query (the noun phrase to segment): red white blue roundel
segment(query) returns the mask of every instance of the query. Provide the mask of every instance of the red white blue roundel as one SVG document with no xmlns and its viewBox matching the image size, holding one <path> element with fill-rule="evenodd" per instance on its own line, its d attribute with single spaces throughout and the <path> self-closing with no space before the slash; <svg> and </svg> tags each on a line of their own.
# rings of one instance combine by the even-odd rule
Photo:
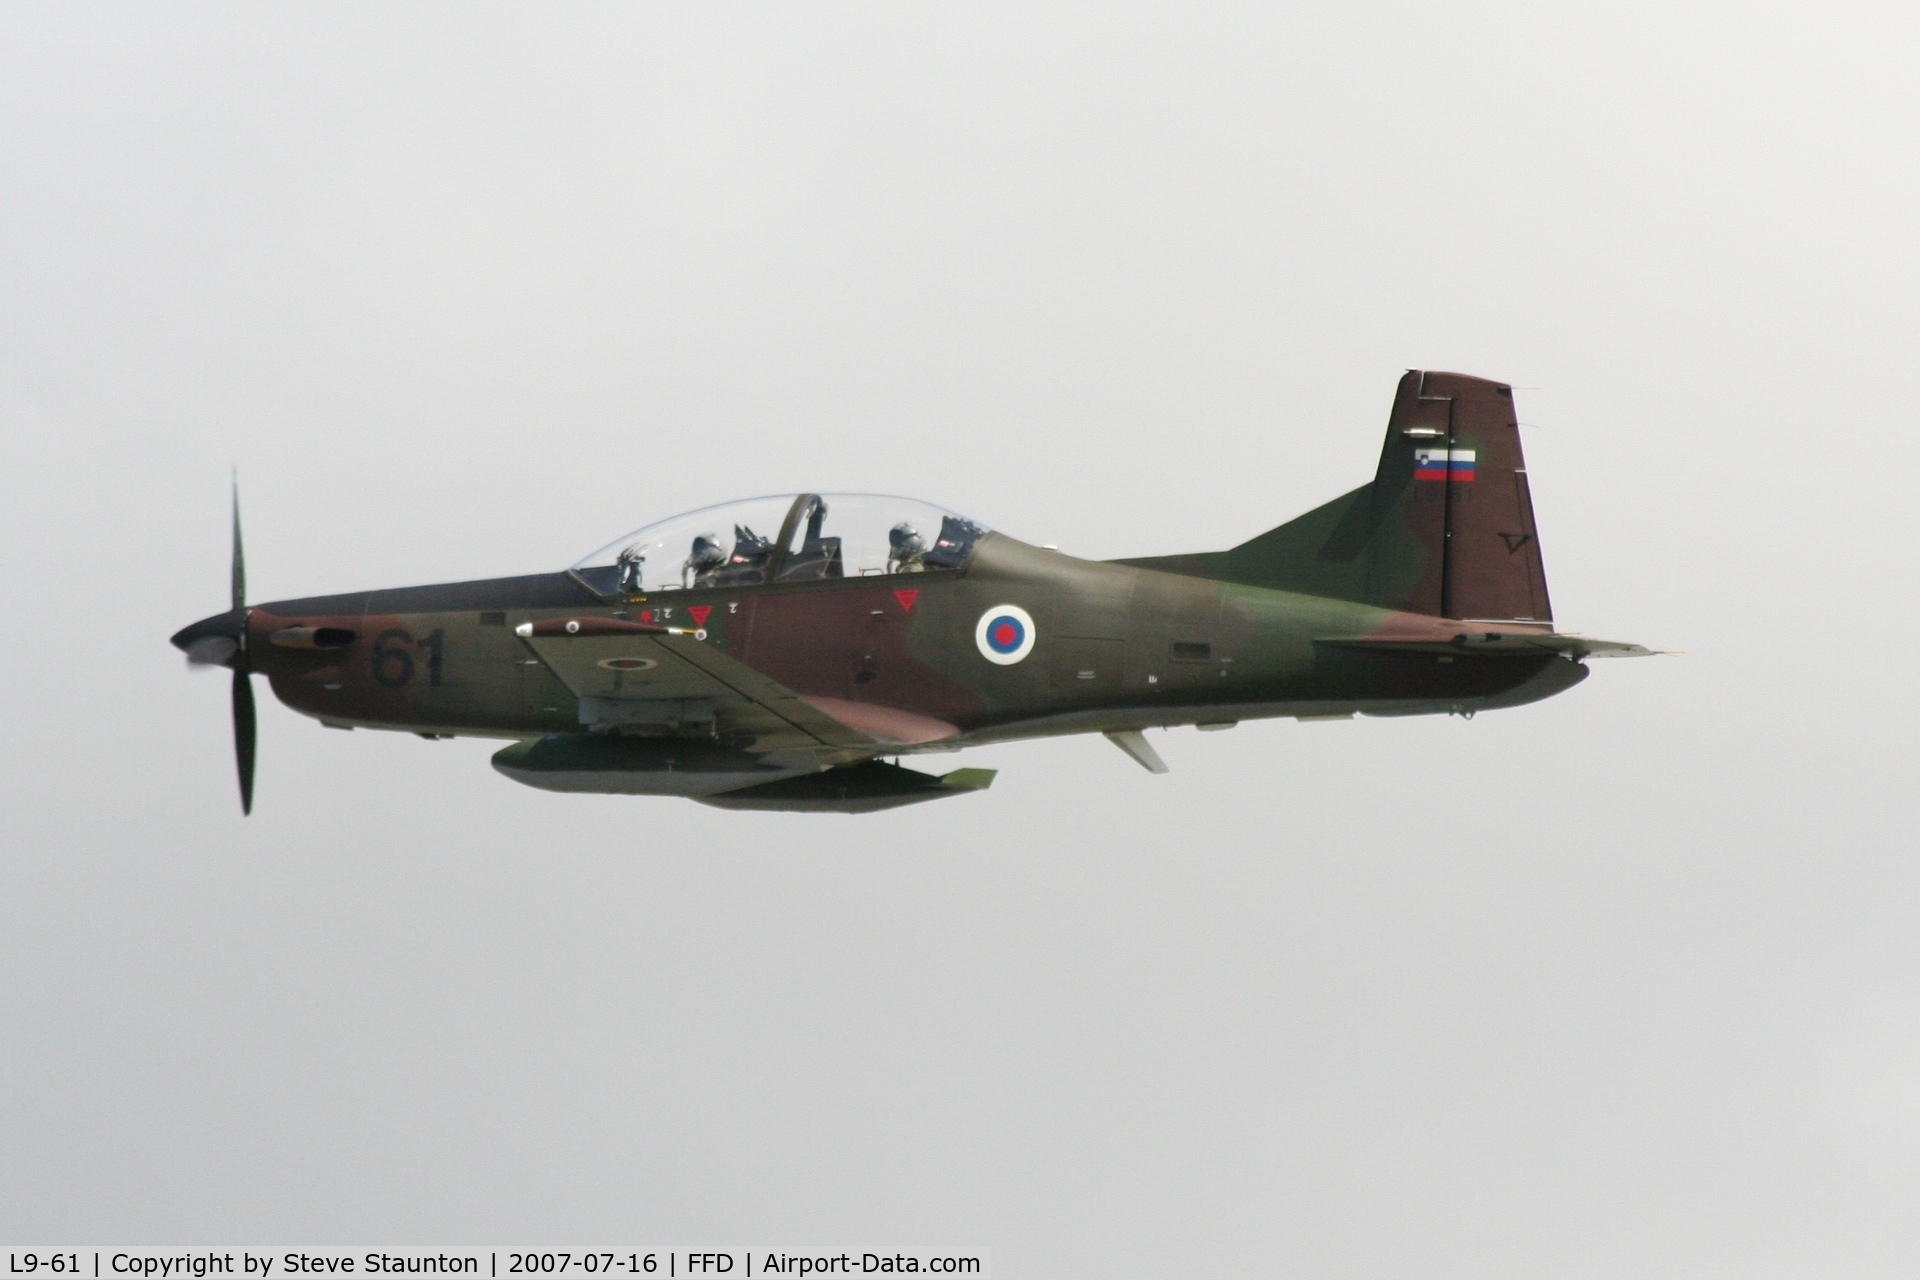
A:
<svg viewBox="0 0 1920 1280">
<path fill-rule="evenodd" d="M 1036 637 L 1036 629 L 1031 615 L 1017 605 L 1003 604 L 988 609 L 981 617 L 976 627 L 976 645 L 983 656 L 995 664 L 1010 665 L 1022 661 L 1032 650 Z"/>
</svg>

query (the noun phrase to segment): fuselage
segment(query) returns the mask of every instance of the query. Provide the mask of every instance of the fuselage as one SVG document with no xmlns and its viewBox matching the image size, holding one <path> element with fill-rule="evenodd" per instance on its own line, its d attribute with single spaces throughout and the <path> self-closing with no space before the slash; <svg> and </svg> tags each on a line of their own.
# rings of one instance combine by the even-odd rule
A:
<svg viewBox="0 0 1920 1280">
<path fill-rule="evenodd" d="M 1099 731 L 1151 773 L 1168 769 L 1140 730 L 1174 726 L 1225 727 L 1245 719 L 1462 714 L 1535 702 L 1582 681 L 1589 657 L 1648 656 L 1647 647 L 1555 631 L 1511 386 L 1465 375 L 1411 370 L 1400 380 L 1373 480 L 1228 549 L 1097 563 L 1023 543 L 943 506 L 877 494 L 778 493 L 690 511 L 634 529 L 561 572 L 247 605 L 236 497 L 231 608 L 172 637 L 193 663 L 230 666 L 242 809 L 249 807 L 256 738 L 251 675 L 266 674 L 281 701 L 332 726 L 507 738 L 492 767 L 516 781 L 549 790 L 686 796 L 725 808 L 857 813 L 986 789 L 992 770 L 924 774 L 887 758 L 1030 737 Z"/>
<path fill-rule="evenodd" d="M 1465 713 L 1535 701 L 1578 683 L 1587 669 L 1558 655 L 1488 657 L 1417 649 L 1393 651 L 1337 642 L 1369 637 L 1443 645 L 1462 629 L 1459 622 L 1337 600 L 1073 557 L 990 532 L 961 567 L 892 575 L 651 591 L 611 601 L 566 572 L 288 600 L 254 606 L 246 613 L 247 659 L 285 704 L 328 725 L 523 739 L 582 730 L 582 704 L 516 633 L 517 626 L 553 619 L 622 618 L 704 631 L 704 642 L 850 724 L 885 732 L 891 717 L 948 727 L 936 733 L 893 734 L 908 749 L 944 749 L 1021 737 L 1186 724 L 1225 724 L 1258 717 Z M 976 626 L 990 609 L 1011 604 L 1034 623 L 1031 649 L 1017 662 L 988 661 L 976 641 Z"/>
</svg>

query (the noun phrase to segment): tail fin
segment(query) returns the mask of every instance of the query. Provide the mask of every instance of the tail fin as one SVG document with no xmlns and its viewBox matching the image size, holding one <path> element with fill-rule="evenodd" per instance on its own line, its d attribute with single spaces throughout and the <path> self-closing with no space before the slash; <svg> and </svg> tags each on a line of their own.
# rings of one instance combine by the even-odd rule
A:
<svg viewBox="0 0 1920 1280">
<path fill-rule="evenodd" d="M 1452 618 L 1551 623 L 1551 612 L 1510 386 L 1464 375 L 1410 370 L 1400 383 L 1374 481 L 1227 552 L 1133 560 L 1124 563 Z"/>
</svg>

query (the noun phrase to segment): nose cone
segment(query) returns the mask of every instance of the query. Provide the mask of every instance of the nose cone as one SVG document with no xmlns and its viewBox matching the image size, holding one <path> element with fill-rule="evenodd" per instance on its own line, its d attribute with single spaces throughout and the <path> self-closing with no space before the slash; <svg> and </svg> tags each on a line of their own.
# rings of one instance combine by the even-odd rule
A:
<svg viewBox="0 0 1920 1280">
<path fill-rule="evenodd" d="M 176 633 L 169 642 L 186 654 L 190 663 L 197 665 L 231 665 L 241 646 L 245 634 L 247 610 L 235 609 L 200 620 Z"/>
</svg>

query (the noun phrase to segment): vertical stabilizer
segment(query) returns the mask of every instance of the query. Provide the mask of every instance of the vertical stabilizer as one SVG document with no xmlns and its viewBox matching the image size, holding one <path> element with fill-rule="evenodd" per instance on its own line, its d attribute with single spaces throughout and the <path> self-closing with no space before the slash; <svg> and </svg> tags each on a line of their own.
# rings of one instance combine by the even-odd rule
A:
<svg viewBox="0 0 1920 1280">
<path fill-rule="evenodd" d="M 1409 373 L 1401 386 L 1418 381 L 1412 408 L 1397 432 L 1390 430 L 1375 483 L 1377 491 L 1391 468 L 1395 477 L 1405 473 L 1406 517 L 1421 542 L 1441 554 L 1429 557 L 1417 611 L 1470 620 L 1551 622 L 1551 612 L 1511 387 L 1458 373 Z"/>
<path fill-rule="evenodd" d="M 1466 375 L 1415 370 L 1400 380 L 1374 481 L 1228 551 L 1127 560 L 1123 563 L 1457 619 L 1551 623 L 1551 611 L 1510 386 Z"/>
</svg>

